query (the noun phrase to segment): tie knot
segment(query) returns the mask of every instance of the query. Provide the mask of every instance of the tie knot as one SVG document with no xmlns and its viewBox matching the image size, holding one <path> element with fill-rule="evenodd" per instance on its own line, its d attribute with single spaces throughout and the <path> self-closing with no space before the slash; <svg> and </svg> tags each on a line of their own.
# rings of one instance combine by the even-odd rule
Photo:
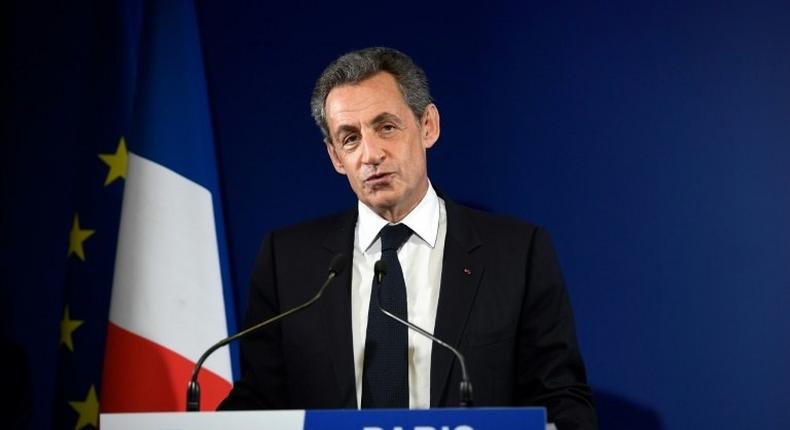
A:
<svg viewBox="0 0 790 430">
<path fill-rule="evenodd" d="M 382 252 L 392 250 L 396 251 L 409 237 L 412 233 L 412 230 L 404 224 L 398 224 L 396 225 L 388 225 L 381 229 L 381 234 Z"/>
</svg>

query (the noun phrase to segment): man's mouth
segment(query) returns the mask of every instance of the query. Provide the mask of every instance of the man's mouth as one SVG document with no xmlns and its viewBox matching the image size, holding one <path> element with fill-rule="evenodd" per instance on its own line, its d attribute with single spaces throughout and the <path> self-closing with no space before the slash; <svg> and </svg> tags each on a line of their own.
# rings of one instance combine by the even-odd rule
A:
<svg viewBox="0 0 790 430">
<path fill-rule="evenodd" d="M 389 183 L 391 178 L 393 174 L 391 173 L 378 173 L 368 177 L 364 180 L 365 184 L 371 187 L 375 187 L 385 185 Z"/>
</svg>

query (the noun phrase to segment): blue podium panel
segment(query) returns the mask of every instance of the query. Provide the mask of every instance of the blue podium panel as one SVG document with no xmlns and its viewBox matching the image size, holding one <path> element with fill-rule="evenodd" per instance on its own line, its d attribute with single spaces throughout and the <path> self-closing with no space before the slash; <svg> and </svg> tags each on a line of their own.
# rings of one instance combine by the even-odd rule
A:
<svg viewBox="0 0 790 430">
<path fill-rule="evenodd" d="M 534 408 L 473 408 L 410 410 L 389 409 L 357 410 L 308 410 L 305 415 L 304 430 L 505 430 L 509 429 L 530 430 L 546 430 L 546 413 L 544 408 Z"/>
</svg>

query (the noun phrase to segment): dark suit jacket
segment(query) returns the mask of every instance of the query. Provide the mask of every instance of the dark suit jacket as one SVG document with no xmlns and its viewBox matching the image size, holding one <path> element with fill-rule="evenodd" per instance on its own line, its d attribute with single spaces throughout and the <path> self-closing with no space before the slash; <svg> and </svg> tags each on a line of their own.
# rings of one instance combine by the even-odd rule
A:
<svg viewBox="0 0 790 430">
<path fill-rule="evenodd" d="M 596 428 L 596 417 L 576 337 L 572 313 L 559 266 L 548 235 L 540 228 L 517 220 L 464 207 L 446 199 L 447 231 L 434 336 L 454 345 L 465 355 L 477 406 L 546 405 L 549 419 L 561 430 Z M 356 408 L 356 400 L 350 302 L 351 270 L 344 270 L 314 305 L 240 341 L 243 375 L 219 409 L 303 409 Z M 312 297 L 326 278 L 328 265 L 335 253 L 352 256 L 357 209 L 277 231 L 265 238 L 252 275 L 246 323 L 246 327 L 300 304 Z M 436 345 L 432 349 L 430 396 L 432 407 L 458 406 L 460 369 L 452 353 Z"/>
</svg>

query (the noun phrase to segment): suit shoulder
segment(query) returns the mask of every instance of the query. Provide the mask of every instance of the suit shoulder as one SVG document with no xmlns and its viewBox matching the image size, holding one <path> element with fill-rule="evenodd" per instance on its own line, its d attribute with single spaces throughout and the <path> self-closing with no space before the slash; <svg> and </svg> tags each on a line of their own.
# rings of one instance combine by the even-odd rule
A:
<svg viewBox="0 0 790 430">
<path fill-rule="evenodd" d="M 270 238 L 277 238 L 278 241 L 312 241 L 319 240 L 325 237 L 329 234 L 338 232 L 353 227 L 356 221 L 356 209 L 340 212 L 292 224 L 276 229 L 269 233 Z"/>
<path fill-rule="evenodd" d="M 464 243 L 485 243 L 501 249 L 514 250 L 523 250 L 527 253 L 536 248 L 553 252 L 553 246 L 551 236 L 544 227 L 527 220 L 510 215 L 496 213 L 451 203 L 447 205 L 448 215 L 448 231 L 452 231 Z"/>
</svg>

